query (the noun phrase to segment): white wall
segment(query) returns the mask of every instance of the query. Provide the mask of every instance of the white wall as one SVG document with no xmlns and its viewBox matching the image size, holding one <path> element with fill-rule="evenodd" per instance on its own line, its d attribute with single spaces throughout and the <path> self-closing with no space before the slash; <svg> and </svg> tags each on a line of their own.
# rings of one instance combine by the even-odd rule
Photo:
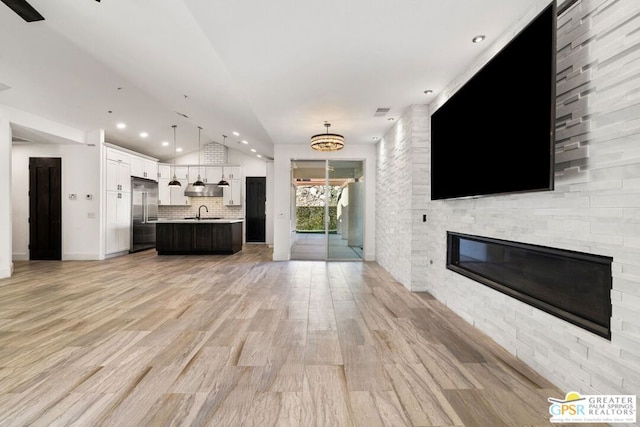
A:
<svg viewBox="0 0 640 427">
<path fill-rule="evenodd" d="M 100 164 L 99 145 L 95 146 L 80 144 L 66 145 L 52 144 L 13 145 L 12 156 L 12 178 L 13 246 L 13 259 L 26 261 L 29 257 L 28 245 L 29 241 L 29 198 L 28 194 L 29 184 L 29 173 L 28 166 L 30 157 L 61 157 L 62 163 L 62 260 L 77 260 L 100 259 L 101 238 L 100 203 L 101 198 L 100 183 Z M 77 195 L 77 200 L 70 200 L 69 196 L 72 192 Z M 91 195 L 93 200 L 86 200 L 86 195 Z"/>
<path fill-rule="evenodd" d="M 636 96 L 640 83 L 640 36 L 640 3 L 636 1 L 578 1 L 559 21 L 558 42 L 558 117 L 562 118 L 556 136 L 556 187 L 554 191 L 456 200 L 430 201 L 429 115 L 470 76 L 457 78 L 431 106 L 410 109 L 419 128 L 427 126 L 426 165 L 418 168 L 410 159 L 412 139 L 397 137 L 394 129 L 385 136 L 385 153 L 394 153 L 399 160 L 393 167 L 415 168 L 411 175 L 425 181 L 415 183 L 394 203 L 411 205 L 404 227 L 420 239 L 408 242 L 411 260 L 404 268 L 403 284 L 416 291 L 427 291 L 565 391 L 573 390 L 586 394 L 640 394 L 640 211 L 640 99 Z M 446 234 L 448 230 L 613 257 L 611 340 L 605 339 L 446 269 Z M 378 176 L 394 176 L 384 166 Z M 387 224 L 379 222 L 377 233 L 382 233 Z M 427 223 L 421 223 L 421 213 L 427 214 Z M 378 209 L 390 209 L 379 202 Z M 510 34 L 499 41 L 503 46 Z"/>
<path fill-rule="evenodd" d="M 13 271 L 12 252 L 12 239 L 11 186 L 11 130 L 8 117 L 0 111 L 0 278 L 10 277 Z"/>
<path fill-rule="evenodd" d="M 351 144 L 346 140 L 345 148 L 337 152 L 325 153 L 314 151 L 307 145 L 297 145 L 275 144 L 273 213 L 274 221 L 274 246 L 273 259 L 277 261 L 290 260 L 291 234 L 291 160 L 365 160 L 365 201 L 364 234 L 364 256 L 366 261 L 375 260 L 375 241 L 376 231 L 375 227 L 376 177 L 375 169 L 376 159 L 376 145 L 361 145 Z"/>
<path fill-rule="evenodd" d="M 275 196 L 274 162 L 271 161 L 266 163 L 267 171 L 266 194 L 266 237 L 265 239 L 267 244 L 273 245 L 274 239 L 274 205 Z"/>
<path fill-rule="evenodd" d="M 12 136 L 11 126 L 18 126 L 27 131 L 35 138 L 40 139 L 50 137 L 51 140 L 83 144 L 87 142 L 88 134 L 83 131 L 22 111 L 0 104 L 0 277 L 7 277 L 11 275 L 13 266 L 13 223 L 13 208 L 12 193 L 14 187 L 12 183 Z M 94 175 L 98 169 L 99 164 L 91 171 Z M 72 245 L 70 249 L 75 250 L 76 246 Z M 99 221 L 99 212 L 95 221 Z M 99 202 L 99 192 L 96 193 Z M 99 179 L 99 173 L 95 179 Z"/>
</svg>

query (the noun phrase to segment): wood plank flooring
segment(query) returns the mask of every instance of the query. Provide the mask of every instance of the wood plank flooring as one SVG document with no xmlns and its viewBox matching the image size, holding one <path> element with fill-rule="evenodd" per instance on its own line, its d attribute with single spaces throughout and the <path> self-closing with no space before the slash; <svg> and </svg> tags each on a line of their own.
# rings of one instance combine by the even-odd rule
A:
<svg viewBox="0 0 640 427">
<path fill-rule="evenodd" d="M 374 262 L 330 263 L 314 261 L 270 262 L 272 252 L 264 245 L 251 245 L 232 256 L 158 256 L 151 250 L 104 261 L 70 262 L 16 262 L 14 277 L 0 280 L 0 426 L 416 426 L 526 426 L 549 425 L 547 397 L 561 397 L 565 394 L 427 294 L 409 292 Z"/>
</svg>

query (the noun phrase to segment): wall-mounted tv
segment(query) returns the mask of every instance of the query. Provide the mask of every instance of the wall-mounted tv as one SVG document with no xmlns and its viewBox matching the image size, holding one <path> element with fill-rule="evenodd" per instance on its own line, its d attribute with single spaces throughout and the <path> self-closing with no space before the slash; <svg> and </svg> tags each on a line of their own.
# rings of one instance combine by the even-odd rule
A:
<svg viewBox="0 0 640 427">
<path fill-rule="evenodd" d="M 535 191 L 553 190 L 554 182 L 555 101 L 556 73 L 556 9 L 554 1 L 536 17 L 431 116 L 431 200 Z"/>
</svg>

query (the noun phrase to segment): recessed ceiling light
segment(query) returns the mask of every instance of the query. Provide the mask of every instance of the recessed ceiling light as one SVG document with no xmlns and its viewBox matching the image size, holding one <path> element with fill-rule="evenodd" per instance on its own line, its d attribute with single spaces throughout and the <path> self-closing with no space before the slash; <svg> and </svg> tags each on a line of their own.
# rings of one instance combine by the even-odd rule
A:
<svg viewBox="0 0 640 427">
<path fill-rule="evenodd" d="M 140 135 L 141 138 L 145 138 L 148 137 L 148 133 L 146 132 L 141 132 Z"/>
<path fill-rule="evenodd" d="M 231 132 L 234 134 L 232 135 L 239 136 L 239 133 L 235 131 Z"/>
<path fill-rule="evenodd" d="M 249 150 L 254 153 L 257 151 L 254 149 Z"/>
<path fill-rule="evenodd" d="M 474 37 L 473 36 L 472 41 L 474 43 L 479 43 L 485 40 L 486 36 L 484 35 L 478 35 Z"/>
<path fill-rule="evenodd" d="M 244 140 L 240 141 L 244 144 L 248 144 L 248 141 Z"/>
<path fill-rule="evenodd" d="M 180 148 L 176 148 L 176 152 L 182 152 L 183 149 L 179 147 Z"/>
<path fill-rule="evenodd" d="M 258 154 L 257 155 L 258 158 L 262 158 L 262 155 Z"/>
<path fill-rule="evenodd" d="M 162 144 L 162 146 L 168 146 L 169 144 L 169 142 L 167 141 L 163 141 Z"/>
<path fill-rule="evenodd" d="M 119 129 L 124 129 L 126 128 L 126 124 L 124 123 L 117 123 L 116 127 Z"/>
<path fill-rule="evenodd" d="M 425 95 L 429 95 L 433 93 L 433 90 L 427 89 L 429 90 L 425 90 L 424 93 Z"/>
</svg>

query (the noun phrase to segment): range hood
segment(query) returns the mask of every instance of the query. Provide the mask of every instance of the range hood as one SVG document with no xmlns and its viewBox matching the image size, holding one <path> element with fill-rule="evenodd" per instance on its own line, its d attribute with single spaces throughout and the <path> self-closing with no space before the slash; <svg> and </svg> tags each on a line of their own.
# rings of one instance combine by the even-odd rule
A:
<svg viewBox="0 0 640 427">
<path fill-rule="evenodd" d="M 191 197 L 223 197 L 223 189 L 216 184 L 205 184 L 205 186 L 195 186 L 192 184 L 188 184 L 183 195 Z"/>
</svg>

